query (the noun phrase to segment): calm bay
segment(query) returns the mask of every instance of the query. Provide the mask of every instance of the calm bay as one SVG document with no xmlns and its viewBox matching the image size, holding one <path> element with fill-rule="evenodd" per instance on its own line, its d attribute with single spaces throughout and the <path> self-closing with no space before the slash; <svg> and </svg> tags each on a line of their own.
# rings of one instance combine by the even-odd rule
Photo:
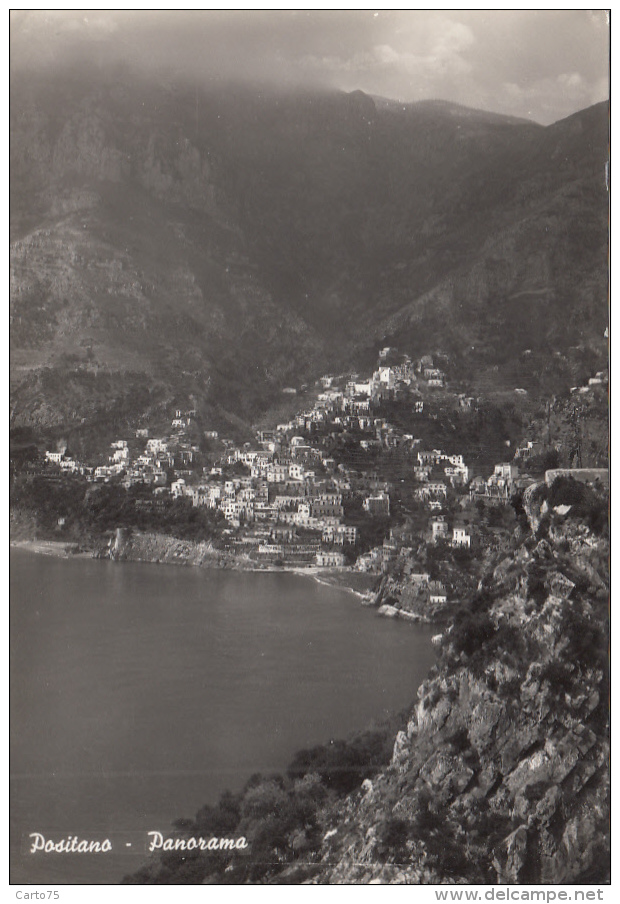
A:
<svg viewBox="0 0 620 904">
<path fill-rule="evenodd" d="M 51 557 L 14 549 L 11 553 L 11 875 L 12 883 L 116 883 L 145 862 L 147 831 L 169 832 L 173 819 L 192 816 L 204 803 L 214 802 L 224 789 L 239 790 L 252 773 L 283 772 L 297 750 L 359 731 L 410 705 L 436 656 L 429 640 L 436 628 L 382 619 L 347 592 L 326 587 L 310 579 L 286 573 L 250 573 Z M 29 834 L 37 832 L 54 839 L 115 837 L 114 850 L 107 854 L 29 854 Z"/>
</svg>

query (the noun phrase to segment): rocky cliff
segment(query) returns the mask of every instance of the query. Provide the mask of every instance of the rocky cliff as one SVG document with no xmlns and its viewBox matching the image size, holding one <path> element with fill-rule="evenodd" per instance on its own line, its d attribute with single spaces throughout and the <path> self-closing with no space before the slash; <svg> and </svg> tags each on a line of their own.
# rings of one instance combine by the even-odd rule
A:
<svg viewBox="0 0 620 904">
<path fill-rule="evenodd" d="M 608 581 L 606 528 L 588 526 L 589 513 L 565 511 L 571 506 L 548 507 L 546 520 L 532 519 L 537 533 L 528 532 L 515 552 L 495 564 L 468 605 L 461 610 L 443 636 L 440 661 L 420 690 L 406 729 L 396 735 L 391 766 L 333 809 L 325 820 L 326 837 L 320 855 L 321 870 L 301 881 L 335 884 L 352 883 L 605 883 L 609 874 L 607 622 Z"/>
<path fill-rule="evenodd" d="M 212 543 L 183 540 L 165 534 L 137 531 L 122 528 L 118 528 L 107 544 L 102 544 L 94 555 L 99 558 L 108 558 L 115 561 L 135 561 L 165 564 L 187 565 L 224 568 L 229 567 L 242 568 L 245 562 L 242 557 L 230 555 L 214 547 Z"/>
</svg>

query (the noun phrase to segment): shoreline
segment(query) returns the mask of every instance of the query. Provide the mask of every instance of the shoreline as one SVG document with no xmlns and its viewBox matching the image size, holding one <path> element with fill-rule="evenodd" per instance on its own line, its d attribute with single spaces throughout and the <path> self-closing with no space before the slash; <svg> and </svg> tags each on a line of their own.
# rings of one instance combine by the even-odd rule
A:
<svg viewBox="0 0 620 904">
<path fill-rule="evenodd" d="M 205 568 L 215 568 L 219 570 L 235 570 L 256 573 L 286 573 L 309 578 L 324 586 L 345 591 L 351 593 L 363 602 L 367 602 L 369 596 L 373 591 L 364 592 L 347 585 L 324 579 L 335 572 L 333 568 L 325 568 L 316 565 L 300 566 L 293 565 L 289 566 L 262 565 L 253 567 L 245 560 L 239 562 L 238 567 L 223 568 L 214 562 L 207 565 L 190 565 L 190 567 Z M 10 541 L 10 548 L 19 549 L 36 554 L 65 559 L 84 558 L 96 559 L 101 557 L 95 555 L 95 551 L 79 551 L 79 543 L 54 540 L 14 540 Z M 182 565 L 186 562 L 161 562 L 152 560 L 136 559 L 128 559 L 124 561 L 138 561 L 142 564 L 165 565 Z M 108 561 L 119 561 L 109 557 Z M 338 572 L 345 575 L 346 571 Z"/>
<path fill-rule="evenodd" d="M 10 540 L 10 548 L 15 549 L 20 549 L 37 554 L 45 555 L 53 557 L 69 559 L 74 558 L 93 558 L 92 552 L 80 550 L 78 543 L 52 540 Z"/>
<path fill-rule="evenodd" d="M 372 591 L 365 592 L 357 590 L 353 587 L 335 583 L 325 579 L 322 575 L 326 572 L 330 573 L 328 569 L 311 572 L 301 569 L 295 569 L 294 567 L 289 570 L 299 575 L 308 577 L 314 580 L 318 584 L 338 590 L 342 590 L 350 593 L 357 597 L 363 604 L 368 604 L 369 595 L 373 593 Z"/>
<path fill-rule="evenodd" d="M 359 590 L 347 581 L 347 575 L 356 575 L 360 573 L 348 569 L 338 570 L 315 565 L 292 565 L 254 564 L 248 559 L 240 558 L 233 562 L 219 563 L 215 556 L 212 562 L 190 562 L 186 560 L 168 561 L 144 558 L 134 558 L 120 559 L 110 556 L 98 556 L 95 551 L 79 551 L 79 543 L 54 540 L 10 540 L 10 548 L 20 549 L 36 554 L 65 559 L 100 559 L 115 562 L 135 562 L 141 564 L 183 566 L 206 569 L 231 570 L 250 573 L 291 574 L 310 579 L 322 586 L 336 590 L 341 590 L 353 595 L 362 606 L 375 608 L 379 616 L 417 624 L 436 624 L 434 619 L 396 607 L 379 603 L 377 586 Z"/>
</svg>

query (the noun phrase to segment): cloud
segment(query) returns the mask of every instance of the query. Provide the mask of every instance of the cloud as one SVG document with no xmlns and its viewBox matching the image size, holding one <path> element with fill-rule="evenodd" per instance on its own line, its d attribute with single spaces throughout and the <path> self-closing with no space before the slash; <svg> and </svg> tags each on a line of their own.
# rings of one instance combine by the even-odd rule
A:
<svg viewBox="0 0 620 904">
<path fill-rule="evenodd" d="M 385 94 L 396 99 L 406 101 L 413 99 L 411 92 L 429 84 L 441 84 L 444 91 L 449 91 L 449 86 L 445 83 L 447 79 L 465 75 L 472 71 L 473 64 L 465 55 L 476 42 L 471 27 L 448 20 L 435 20 L 431 27 L 426 27 L 422 33 L 401 27 L 393 31 L 391 43 L 379 43 L 357 51 L 348 56 L 331 55 L 322 57 L 312 54 L 304 55 L 299 62 L 301 68 L 317 75 L 327 72 L 341 75 L 341 85 L 348 89 L 360 87 L 372 93 Z M 438 86 L 431 94 L 438 97 L 441 93 Z"/>
<path fill-rule="evenodd" d="M 503 88 L 506 94 L 511 98 L 515 99 L 519 99 L 523 98 L 526 92 L 520 86 L 513 82 L 503 82 Z"/>
<path fill-rule="evenodd" d="M 401 61 L 401 57 L 391 46 L 384 44 L 386 45 L 379 45 L 374 48 L 374 54 L 380 64 L 397 64 Z"/>
<path fill-rule="evenodd" d="M 543 114 L 541 118 L 549 120 L 549 114 L 553 111 L 553 119 L 562 118 L 577 110 L 606 99 L 608 95 L 608 86 L 606 78 L 590 82 L 580 72 L 563 72 L 553 78 L 543 78 L 519 85 L 513 82 L 504 82 L 500 87 L 505 99 L 500 103 L 504 109 L 517 115 L 531 115 L 533 110 L 538 111 L 538 115 Z"/>
<path fill-rule="evenodd" d="M 574 72 L 572 73 L 562 73 L 557 77 L 557 81 L 562 85 L 570 89 L 577 88 L 582 88 L 584 81 L 582 77 L 579 73 Z"/>
<path fill-rule="evenodd" d="M 448 21 L 444 23 L 433 47 L 430 55 L 439 58 L 446 58 L 450 59 L 471 47 L 475 42 L 474 33 L 470 27 L 459 22 Z"/>
<path fill-rule="evenodd" d="M 34 11 L 11 13 L 11 62 L 14 69 L 59 65 L 76 59 L 87 65 L 124 62 L 147 71 L 168 69 L 201 80 L 217 77 L 292 86 L 321 85 L 343 90 L 360 90 L 404 101 L 439 98 L 550 122 L 607 96 L 609 28 L 603 11 L 581 10 L 182 10 Z"/>
</svg>

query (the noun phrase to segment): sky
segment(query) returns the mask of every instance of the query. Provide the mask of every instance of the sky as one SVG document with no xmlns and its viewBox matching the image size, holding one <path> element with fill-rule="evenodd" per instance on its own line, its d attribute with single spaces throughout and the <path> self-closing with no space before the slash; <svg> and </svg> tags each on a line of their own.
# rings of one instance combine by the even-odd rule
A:
<svg viewBox="0 0 620 904">
<path fill-rule="evenodd" d="M 548 124 L 608 97 L 609 29 L 605 10 L 287 10 L 213 11 L 33 10 L 11 12 L 11 62 L 14 72 L 25 67 L 52 67 L 77 58 L 92 66 L 123 62 L 148 70 L 166 70 L 207 81 L 214 78 L 233 79 L 288 88 L 323 86 L 347 91 L 358 90 L 405 102 L 438 98 Z"/>
</svg>

